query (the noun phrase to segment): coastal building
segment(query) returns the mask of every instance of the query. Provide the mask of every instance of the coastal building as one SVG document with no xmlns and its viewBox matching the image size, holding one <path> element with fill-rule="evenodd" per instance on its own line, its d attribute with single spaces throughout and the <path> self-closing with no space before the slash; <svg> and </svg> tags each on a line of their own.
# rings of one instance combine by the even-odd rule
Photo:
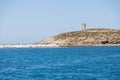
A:
<svg viewBox="0 0 120 80">
<path fill-rule="evenodd" d="M 81 28 L 84 32 L 86 29 L 86 23 L 82 23 L 81 26 Z"/>
</svg>

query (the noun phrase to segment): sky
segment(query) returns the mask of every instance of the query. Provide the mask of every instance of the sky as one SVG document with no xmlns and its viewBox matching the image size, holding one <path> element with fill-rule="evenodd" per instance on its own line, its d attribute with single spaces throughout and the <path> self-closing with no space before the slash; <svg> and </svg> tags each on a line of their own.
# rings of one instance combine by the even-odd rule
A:
<svg viewBox="0 0 120 80">
<path fill-rule="evenodd" d="M 35 43 L 46 38 L 65 32 L 74 31 L 78 31 L 82 28 L 80 28 L 81 23 L 85 23 L 87 24 L 87 28 L 107 28 L 120 29 L 120 0 L 0 0 L 0 44 L 30 44 Z"/>
</svg>

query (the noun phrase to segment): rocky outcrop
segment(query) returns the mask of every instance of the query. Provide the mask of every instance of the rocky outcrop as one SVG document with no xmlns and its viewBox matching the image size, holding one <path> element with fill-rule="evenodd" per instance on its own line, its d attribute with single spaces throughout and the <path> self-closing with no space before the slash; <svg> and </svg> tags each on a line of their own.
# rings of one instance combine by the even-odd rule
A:
<svg viewBox="0 0 120 80">
<path fill-rule="evenodd" d="M 80 31 L 68 32 L 64 33 L 48 38 L 37 43 L 35 44 L 40 45 L 46 45 L 61 46 L 89 46 L 104 45 L 120 45 L 120 30 L 112 29 L 86 29 L 88 30 Z"/>
</svg>

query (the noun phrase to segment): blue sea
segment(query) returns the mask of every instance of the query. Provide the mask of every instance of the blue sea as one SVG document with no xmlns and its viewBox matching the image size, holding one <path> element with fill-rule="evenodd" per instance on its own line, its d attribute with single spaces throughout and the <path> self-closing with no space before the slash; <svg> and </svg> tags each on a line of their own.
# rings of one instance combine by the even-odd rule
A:
<svg viewBox="0 0 120 80">
<path fill-rule="evenodd" d="M 68 48 L 8 48 L 0 49 L 0 80 L 120 80 L 120 47 L 72 47 Z"/>
</svg>

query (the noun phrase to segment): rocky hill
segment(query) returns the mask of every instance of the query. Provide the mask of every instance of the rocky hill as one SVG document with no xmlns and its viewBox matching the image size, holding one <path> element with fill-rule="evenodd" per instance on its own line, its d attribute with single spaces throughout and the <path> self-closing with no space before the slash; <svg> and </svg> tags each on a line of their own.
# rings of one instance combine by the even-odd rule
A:
<svg viewBox="0 0 120 80">
<path fill-rule="evenodd" d="M 36 43 L 37 45 L 41 45 L 56 46 L 91 46 L 104 45 L 102 46 L 107 45 L 120 45 L 120 30 L 112 29 L 89 29 L 80 31 L 68 32 L 64 33 L 51 37 Z"/>
</svg>

